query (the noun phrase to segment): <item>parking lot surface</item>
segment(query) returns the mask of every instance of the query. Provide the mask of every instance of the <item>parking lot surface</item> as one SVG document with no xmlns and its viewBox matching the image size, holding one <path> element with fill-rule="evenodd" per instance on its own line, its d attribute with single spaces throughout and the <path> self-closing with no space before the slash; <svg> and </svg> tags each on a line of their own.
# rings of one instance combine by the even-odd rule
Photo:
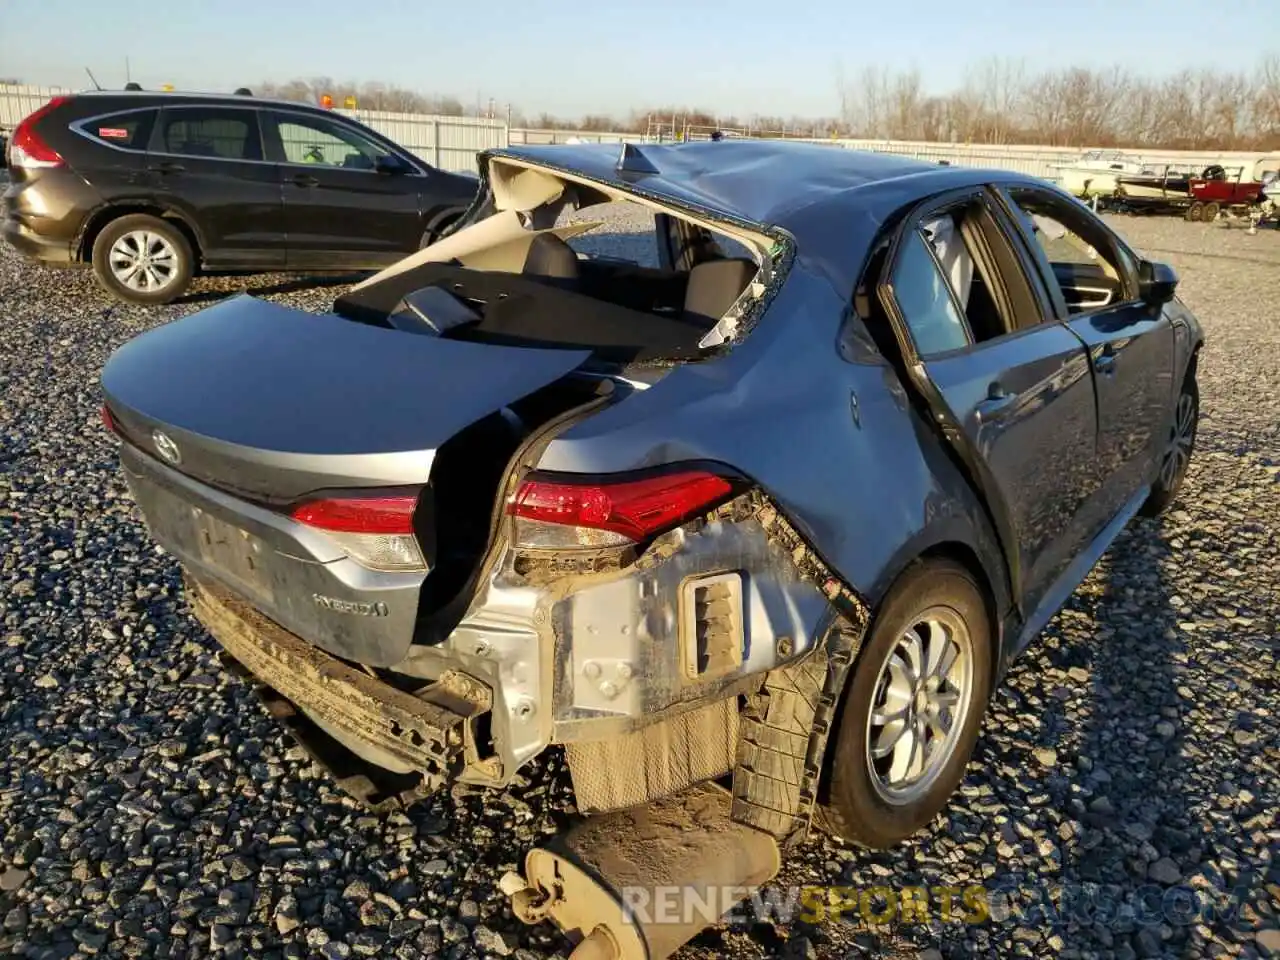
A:
<svg viewBox="0 0 1280 960">
<path fill-rule="evenodd" d="M 556 752 L 533 765 L 502 795 L 458 787 L 399 816 L 370 817 L 338 793 L 259 707 L 248 688 L 218 667 L 214 644 L 187 613 L 175 564 L 148 540 L 117 470 L 114 442 L 99 422 L 98 371 L 112 349 L 137 333 L 241 290 L 306 308 L 325 309 L 342 285 L 276 276 L 200 279 L 183 303 L 150 310 L 113 303 L 86 272 L 33 268 L 0 250 L 0 955 L 25 956 L 285 957 L 564 956 L 569 947 L 548 928 L 526 928 L 512 918 L 495 881 L 523 850 L 556 831 L 573 807 L 567 772 Z M 892 852 L 862 852 L 813 833 L 789 858 L 776 885 L 889 889 L 985 887 L 991 919 L 971 924 L 958 904 L 944 917 L 938 896 L 910 924 L 867 925 L 861 909 L 846 909 L 841 922 L 757 920 L 706 932 L 680 956 L 1260 957 L 1280 948 L 1280 545 L 1280 233 L 1147 217 L 1111 220 L 1147 255 L 1171 261 L 1182 274 L 1181 295 L 1202 319 L 1208 339 L 1200 367 L 1203 417 L 1194 461 L 1179 504 L 1164 520 L 1136 520 L 999 687 L 968 775 L 954 802 L 928 831 Z M 635 250 L 634 224 L 614 219 L 595 243 L 602 252 Z M 883 890 L 866 905 L 885 916 Z"/>
</svg>

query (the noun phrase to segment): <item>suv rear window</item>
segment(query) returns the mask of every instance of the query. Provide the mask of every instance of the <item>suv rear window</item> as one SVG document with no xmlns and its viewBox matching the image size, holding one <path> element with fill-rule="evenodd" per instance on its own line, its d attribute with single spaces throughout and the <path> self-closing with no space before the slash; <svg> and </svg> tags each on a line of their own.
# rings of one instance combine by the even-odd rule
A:
<svg viewBox="0 0 1280 960">
<path fill-rule="evenodd" d="M 156 114 L 155 110 L 134 111 L 90 119 L 80 125 L 82 130 L 93 139 L 124 149 L 145 150 L 154 122 Z"/>
<path fill-rule="evenodd" d="M 194 107 L 190 108 L 166 108 L 161 116 L 158 144 L 152 149 L 169 154 L 231 160 L 262 160 L 262 150 L 256 114 L 253 110 Z"/>
</svg>

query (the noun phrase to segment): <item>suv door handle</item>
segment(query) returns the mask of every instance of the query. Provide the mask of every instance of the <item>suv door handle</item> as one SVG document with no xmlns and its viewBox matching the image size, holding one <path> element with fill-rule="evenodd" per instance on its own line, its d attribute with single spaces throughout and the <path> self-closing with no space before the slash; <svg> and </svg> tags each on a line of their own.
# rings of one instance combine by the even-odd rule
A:
<svg viewBox="0 0 1280 960">
<path fill-rule="evenodd" d="M 301 187 L 311 187 L 319 184 L 318 178 L 310 174 L 304 174 L 300 173 L 295 175 L 291 178 L 293 183 Z"/>
<path fill-rule="evenodd" d="M 1001 412 L 1014 404 L 1017 399 L 1017 395 L 1011 392 L 1006 391 L 998 381 L 993 381 L 988 388 L 987 397 L 976 405 L 975 413 L 979 422 L 994 418 Z"/>
<path fill-rule="evenodd" d="M 182 164 L 175 161 L 169 161 L 165 160 L 148 166 L 148 170 L 161 173 L 161 174 L 178 173 L 182 172 L 186 169 Z"/>
</svg>

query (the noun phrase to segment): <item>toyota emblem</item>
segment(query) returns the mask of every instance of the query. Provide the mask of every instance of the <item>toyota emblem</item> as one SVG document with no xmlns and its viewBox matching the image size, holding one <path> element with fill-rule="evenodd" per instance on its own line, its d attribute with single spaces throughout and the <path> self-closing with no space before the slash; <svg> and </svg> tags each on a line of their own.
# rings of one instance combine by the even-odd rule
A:
<svg viewBox="0 0 1280 960">
<path fill-rule="evenodd" d="M 152 434 L 153 443 L 157 452 L 161 458 L 172 464 L 177 464 L 181 462 L 181 453 L 175 441 L 166 434 L 159 430 L 154 430 Z"/>
</svg>

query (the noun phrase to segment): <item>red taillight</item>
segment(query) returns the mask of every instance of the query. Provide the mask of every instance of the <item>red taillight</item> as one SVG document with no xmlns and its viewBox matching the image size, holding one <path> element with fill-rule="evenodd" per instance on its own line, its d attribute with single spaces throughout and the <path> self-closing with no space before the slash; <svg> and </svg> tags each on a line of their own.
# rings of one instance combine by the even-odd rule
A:
<svg viewBox="0 0 1280 960">
<path fill-rule="evenodd" d="M 115 434 L 119 434 L 119 428 L 108 406 L 104 404 L 101 408 L 100 414 L 102 422 L 107 430 Z"/>
<path fill-rule="evenodd" d="M 371 569 L 390 571 L 421 571 L 426 569 L 426 563 L 414 532 L 413 516 L 417 501 L 417 494 L 390 495 L 373 494 L 323 498 L 306 502 L 291 510 L 292 519 L 324 532 L 340 545 L 351 559 Z"/>
<path fill-rule="evenodd" d="M 63 158 L 42 139 L 35 130 L 35 124 L 46 114 L 66 102 L 68 97 L 55 97 L 21 121 L 15 129 L 9 144 L 9 166 L 16 168 L 49 168 L 58 167 L 64 164 Z"/>
<path fill-rule="evenodd" d="M 417 496 L 371 496 L 319 499 L 302 504 L 292 511 L 293 518 L 307 525 L 332 532 L 384 534 L 409 534 L 413 533 L 412 518 Z"/>
<path fill-rule="evenodd" d="M 522 546 L 537 548 L 594 547 L 640 542 L 669 529 L 722 501 L 734 491 L 734 484 L 722 476 L 703 470 L 688 470 L 639 479 L 610 482 L 566 482 L 532 475 L 524 481 L 506 511 L 525 523 L 517 532 L 517 542 Z"/>
</svg>

